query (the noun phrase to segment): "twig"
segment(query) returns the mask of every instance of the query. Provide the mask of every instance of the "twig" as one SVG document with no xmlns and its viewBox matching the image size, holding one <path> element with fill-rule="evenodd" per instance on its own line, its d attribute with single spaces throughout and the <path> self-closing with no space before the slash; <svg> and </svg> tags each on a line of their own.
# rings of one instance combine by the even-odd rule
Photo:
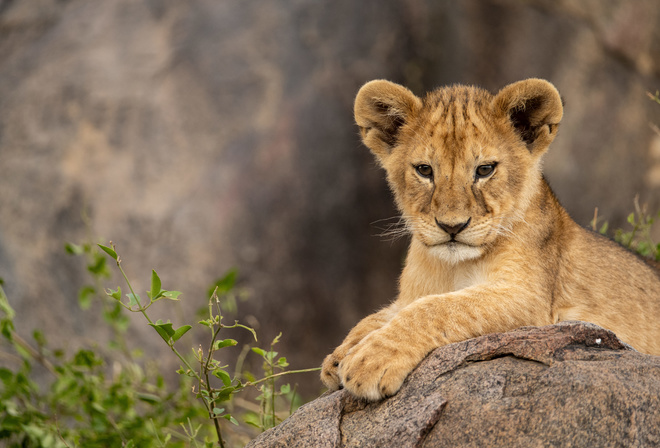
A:
<svg viewBox="0 0 660 448">
<path fill-rule="evenodd" d="M 57 377 L 58 375 L 53 364 L 39 351 L 35 349 L 26 341 L 21 337 L 14 331 L 11 332 L 11 337 L 14 342 L 24 350 L 27 351 L 30 356 L 41 364 L 53 375 Z"/>
<path fill-rule="evenodd" d="M 597 231 L 597 227 L 598 211 L 598 207 L 595 207 L 594 211 L 594 215 L 592 223 L 592 229 L 593 231 Z"/>
<path fill-rule="evenodd" d="M 311 372 L 316 371 L 321 371 L 321 366 L 316 368 L 304 369 L 287 371 L 274 374 L 253 382 L 249 382 L 245 383 L 245 386 L 253 386 L 269 380 L 274 378 L 290 374 L 303 373 Z"/>
</svg>

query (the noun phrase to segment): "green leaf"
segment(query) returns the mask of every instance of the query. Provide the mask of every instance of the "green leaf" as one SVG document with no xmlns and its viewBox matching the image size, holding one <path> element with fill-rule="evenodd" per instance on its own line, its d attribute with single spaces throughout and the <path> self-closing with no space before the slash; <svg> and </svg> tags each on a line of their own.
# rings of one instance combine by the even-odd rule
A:
<svg viewBox="0 0 660 448">
<path fill-rule="evenodd" d="M 607 233 L 608 227 L 608 222 L 606 221 L 601 227 L 599 231 L 599 233 L 605 235 Z"/>
<path fill-rule="evenodd" d="M 127 296 L 129 300 L 129 302 L 128 306 L 131 307 L 136 304 L 139 308 L 141 305 L 141 300 L 138 294 L 128 293 Z"/>
<path fill-rule="evenodd" d="M 184 334 L 192 328 L 190 325 L 185 325 L 175 330 L 171 322 L 163 323 L 160 319 L 154 324 L 148 324 L 151 326 L 157 331 L 162 338 L 164 340 L 169 344 L 175 342 L 181 338 Z"/>
<path fill-rule="evenodd" d="M 632 225 L 634 225 L 635 221 L 635 217 L 634 213 L 631 213 L 627 218 L 627 222 L 631 224 Z"/>
<path fill-rule="evenodd" d="M 163 323 L 159 320 L 154 324 L 148 324 L 153 327 L 165 341 L 169 344 L 171 338 L 175 331 L 172 327 L 172 323 L 168 322 L 169 323 Z"/>
<path fill-rule="evenodd" d="M 182 294 L 181 292 L 177 291 L 168 291 L 163 290 L 161 293 L 162 297 L 166 298 L 166 299 L 178 301 L 178 296 Z"/>
<path fill-rule="evenodd" d="M 118 301 L 108 309 L 104 310 L 103 315 L 105 320 L 109 323 L 114 326 L 119 330 L 123 332 L 127 329 L 130 322 L 127 316 L 122 313 L 123 305 Z"/>
<path fill-rule="evenodd" d="M 215 341 L 214 346 L 214 350 L 217 350 L 225 347 L 234 346 L 238 344 L 237 340 L 231 339 L 225 339 L 223 340 L 219 340 Z"/>
<path fill-rule="evenodd" d="M 84 251 L 83 247 L 72 243 L 66 243 L 65 246 L 65 250 L 68 254 L 75 255 L 80 255 L 84 253 Z"/>
<path fill-rule="evenodd" d="M 106 292 L 107 295 L 117 300 L 121 300 L 122 295 L 121 288 L 122 287 L 118 287 L 117 290 L 113 290 L 109 288 Z"/>
<path fill-rule="evenodd" d="M 214 407 L 212 411 L 213 411 L 213 414 L 217 415 L 221 414 L 225 410 L 224 408 L 220 408 Z"/>
<path fill-rule="evenodd" d="M 152 404 L 156 404 L 161 402 L 161 398 L 159 396 L 151 394 L 145 393 L 138 393 L 137 396 L 139 400 Z"/>
<path fill-rule="evenodd" d="M 103 361 L 99 358 L 96 355 L 93 351 L 84 349 L 80 349 L 74 356 L 73 365 L 77 366 L 86 367 L 90 368 L 94 366 L 102 365 Z"/>
<path fill-rule="evenodd" d="M 10 384 L 13 379 L 13 372 L 8 369 L 4 368 L 0 368 L 0 379 L 3 383 L 8 384 Z"/>
<path fill-rule="evenodd" d="M 96 292 L 93 286 L 86 285 L 82 287 L 78 293 L 78 303 L 81 309 L 86 310 L 92 305 L 92 298 Z"/>
<path fill-rule="evenodd" d="M 230 386 L 226 386 L 218 391 L 216 395 L 214 396 L 214 400 L 220 402 L 227 401 L 229 400 L 231 395 L 237 388 L 238 387 Z"/>
<path fill-rule="evenodd" d="M 639 254 L 643 256 L 649 256 L 651 253 L 651 244 L 647 241 L 640 241 L 636 249 Z"/>
<path fill-rule="evenodd" d="M 0 291 L 0 310 L 7 318 L 11 320 L 15 317 L 15 312 L 9 303 L 8 299 L 4 293 L 4 292 L 1 288 Z"/>
<path fill-rule="evenodd" d="M 234 268 L 226 273 L 223 277 L 216 280 L 210 287 L 208 293 L 208 297 L 211 297 L 217 286 L 217 294 L 220 295 L 226 294 L 234 288 L 238 274 L 238 271 Z"/>
<path fill-rule="evenodd" d="M 263 430 L 262 425 L 261 427 L 259 415 L 253 412 L 248 412 L 250 413 L 245 414 L 243 418 L 244 422 L 249 425 L 257 428 Z"/>
<path fill-rule="evenodd" d="M 44 335 L 43 332 L 39 331 L 40 330 L 35 330 L 33 333 L 33 338 L 39 347 L 44 347 L 46 344 L 46 340 Z"/>
<path fill-rule="evenodd" d="M 93 262 L 87 265 L 87 268 L 89 272 L 97 276 L 106 277 L 110 277 L 110 273 L 107 267 L 106 260 L 101 254 L 95 254 Z"/>
<path fill-rule="evenodd" d="M 106 246 L 99 244 L 97 245 L 105 252 L 109 255 L 116 261 L 117 261 L 118 257 L 117 253 L 112 249 Z"/>
<path fill-rule="evenodd" d="M 161 281 L 155 270 L 152 270 L 151 285 L 151 289 L 148 293 L 148 297 L 152 300 L 156 300 L 157 299 L 161 292 Z"/>
<path fill-rule="evenodd" d="M 281 385 L 280 389 L 280 393 L 282 394 L 286 394 L 290 393 L 291 389 L 290 384 L 283 384 L 285 385 Z"/>
<path fill-rule="evenodd" d="M 0 320 L 0 334 L 8 340 L 11 341 L 13 340 L 13 336 L 12 336 L 15 330 L 13 323 L 13 321 L 8 319 L 4 319 Z"/>
<path fill-rule="evenodd" d="M 179 340 L 185 333 L 189 331 L 192 327 L 191 325 L 185 325 L 175 330 L 171 337 L 173 342 L 175 342 Z"/>
<path fill-rule="evenodd" d="M 261 356 L 264 357 L 266 356 L 266 351 L 258 347 L 253 347 L 251 350 Z"/>
<path fill-rule="evenodd" d="M 229 374 L 225 371 L 221 369 L 217 369 L 212 372 L 213 375 L 222 380 L 223 384 L 227 387 L 231 385 L 231 378 Z"/>
<path fill-rule="evenodd" d="M 88 285 L 81 288 L 78 294 L 78 299 L 79 305 L 81 309 L 86 310 L 90 308 L 91 304 L 91 300 L 96 291 L 94 287 Z"/>
<path fill-rule="evenodd" d="M 277 361 L 277 365 L 282 368 L 289 366 L 289 363 L 288 363 L 286 358 L 284 357 L 280 357 Z"/>
<path fill-rule="evenodd" d="M 229 414 L 227 414 L 223 416 L 222 417 L 228 420 L 232 423 L 237 426 L 239 425 L 238 421 L 232 416 Z"/>
</svg>

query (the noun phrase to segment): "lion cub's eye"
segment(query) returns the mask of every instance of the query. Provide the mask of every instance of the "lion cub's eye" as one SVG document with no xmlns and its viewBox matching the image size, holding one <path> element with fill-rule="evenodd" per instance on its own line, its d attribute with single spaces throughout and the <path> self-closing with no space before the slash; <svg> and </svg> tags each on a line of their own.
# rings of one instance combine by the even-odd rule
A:
<svg viewBox="0 0 660 448">
<path fill-rule="evenodd" d="M 476 177 L 479 178 L 484 178 L 490 176 L 494 171 L 496 164 L 489 164 L 485 165 L 482 165 L 477 168 L 476 173 Z"/>
<path fill-rule="evenodd" d="M 425 164 L 421 164 L 416 166 L 415 167 L 415 168 L 418 174 L 423 177 L 427 178 L 431 178 L 433 174 L 433 170 L 431 166 Z"/>
</svg>

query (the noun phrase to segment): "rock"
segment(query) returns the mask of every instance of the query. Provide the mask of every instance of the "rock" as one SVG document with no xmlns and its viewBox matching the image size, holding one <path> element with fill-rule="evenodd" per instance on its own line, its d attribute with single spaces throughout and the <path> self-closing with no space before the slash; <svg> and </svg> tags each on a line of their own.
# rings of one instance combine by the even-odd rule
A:
<svg viewBox="0 0 660 448">
<path fill-rule="evenodd" d="M 565 322 L 545 327 L 525 327 L 507 333 L 487 335 L 436 349 L 413 372 L 396 395 L 380 402 L 369 403 L 355 399 L 345 390 L 328 393 L 302 407 L 288 419 L 251 442 L 247 447 L 436 447 L 623 446 L 632 447 L 658 446 L 660 442 L 660 357 L 641 354 L 622 342 L 611 332 L 587 322 Z"/>
</svg>

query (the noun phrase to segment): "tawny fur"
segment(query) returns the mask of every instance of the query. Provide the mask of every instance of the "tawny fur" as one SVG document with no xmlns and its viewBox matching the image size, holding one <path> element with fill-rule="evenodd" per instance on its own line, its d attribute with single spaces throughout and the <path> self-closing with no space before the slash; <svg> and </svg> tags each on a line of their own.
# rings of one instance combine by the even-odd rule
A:
<svg viewBox="0 0 660 448">
<path fill-rule="evenodd" d="M 490 333 L 503 332 L 522 326 L 551 324 L 565 320 L 585 320 L 614 331 L 620 338 L 642 352 L 660 355 L 660 274 L 642 260 L 612 242 L 577 225 L 558 202 L 541 173 L 541 159 L 555 136 L 563 111 L 561 99 L 553 85 L 544 80 L 530 79 L 507 86 L 494 96 L 481 89 L 459 85 L 435 90 L 421 100 L 402 86 L 383 80 L 371 81 L 360 89 L 355 102 L 355 116 L 363 141 L 385 170 L 398 207 L 413 237 L 400 282 L 400 296 L 391 305 L 359 322 L 337 349 L 324 360 L 321 378 L 330 390 L 343 386 L 356 396 L 374 401 L 396 393 L 411 370 L 435 347 Z"/>
</svg>

